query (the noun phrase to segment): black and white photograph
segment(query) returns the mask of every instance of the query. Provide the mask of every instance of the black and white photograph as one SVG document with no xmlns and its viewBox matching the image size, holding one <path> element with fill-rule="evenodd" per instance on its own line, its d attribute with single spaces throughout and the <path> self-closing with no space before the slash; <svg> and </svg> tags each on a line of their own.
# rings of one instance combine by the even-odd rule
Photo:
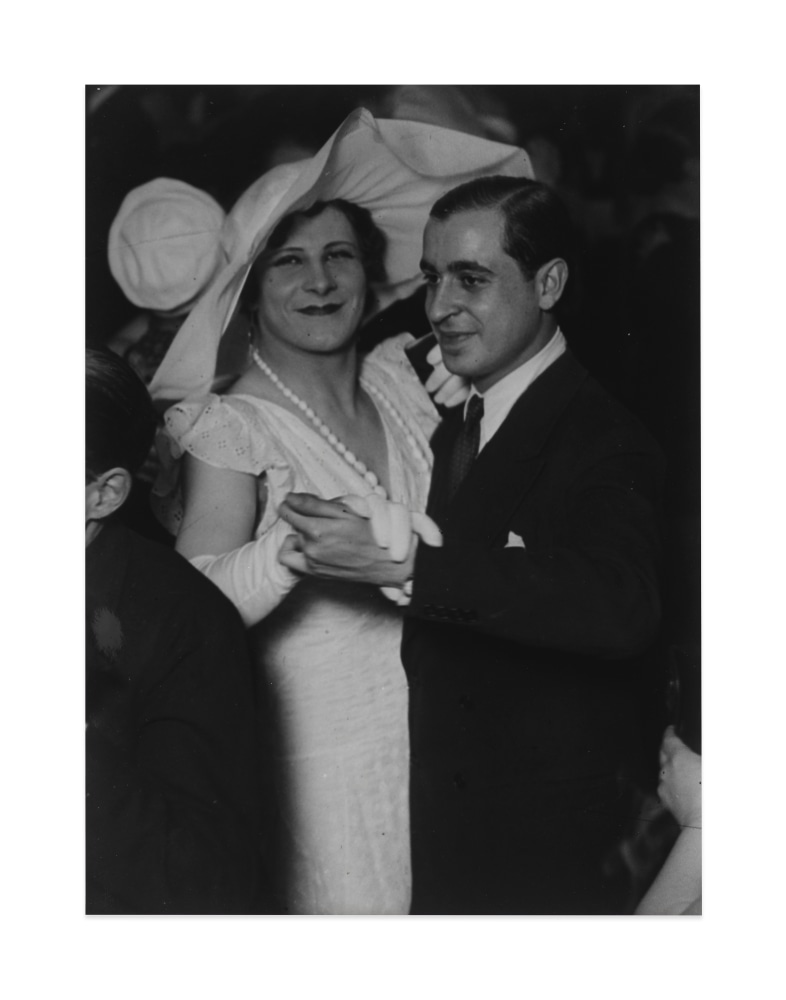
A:
<svg viewBox="0 0 786 1000">
<path fill-rule="evenodd" d="M 8 996 L 218 997 L 548 997 L 770 996 L 777 988 L 780 802 L 781 380 L 776 271 L 780 258 L 778 31 L 763 7 L 709 10 L 667 0 L 657 10 L 614 3 L 537 7 L 302 5 L 200 9 L 142 2 L 130 9 L 88 5 L 11 11 L 5 112 L 7 273 L 6 558 L 4 840 Z M 79 518 L 84 462 L 85 540 Z"/>
<path fill-rule="evenodd" d="M 700 87 L 684 86 L 86 86 L 86 392 L 87 720 L 86 913 L 90 914 L 466 915 L 699 915 L 701 909 L 700 340 Z"/>
</svg>

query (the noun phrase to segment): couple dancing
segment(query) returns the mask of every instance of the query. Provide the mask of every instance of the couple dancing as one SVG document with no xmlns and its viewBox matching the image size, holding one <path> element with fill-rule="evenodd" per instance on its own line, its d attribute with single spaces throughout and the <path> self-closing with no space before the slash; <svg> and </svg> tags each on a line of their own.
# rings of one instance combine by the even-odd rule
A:
<svg viewBox="0 0 786 1000">
<path fill-rule="evenodd" d="M 454 372 L 468 375 L 481 392 L 524 361 L 535 360 L 531 381 L 565 352 L 551 312 L 566 281 L 566 265 L 546 239 L 530 279 L 502 248 L 501 207 L 460 208 L 442 221 L 428 220 L 431 207 L 449 191 L 481 175 L 532 176 L 524 151 L 413 122 L 377 122 L 362 110 L 352 115 L 314 159 L 271 170 L 243 196 L 227 217 L 227 264 L 187 319 L 150 387 L 157 400 L 177 400 L 165 417 L 174 456 L 181 458 L 178 503 L 170 508 L 178 550 L 231 598 L 246 622 L 256 654 L 265 736 L 270 742 L 281 832 L 275 855 L 284 909 L 294 913 L 408 913 L 420 882 L 426 891 L 412 912 L 538 912 L 519 896 L 531 867 L 527 838 L 508 850 L 519 831 L 542 827 L 536 794 L 521 811 L 522 789 L 508 818 L 482 779 L 464 800 L 465 812 L 440 818 L 427 801 L 440 806 L 446 777 L 454 798 L 463 791 L 432 745 L 457 748 L 452 718 L 443 732 L 430 732 L 412 760 L 413 841 L 410 845 L 410 755 L 408 722 L 427 704 L 413 700 L 401 659 L 402 616 L 415 612 L 423 619 L 421 634 L 410 636 L 444 686 L 438 651 L 454 609 L 441 599 L 441 584 L 426 587 L 434 599 L 423 605 L 417 562 L 442 550 L 434 523 L 425 517 L 432 469 L 431 439 L 439 416 L 403 352 L 411 337 L 394 337 L 363 358 L 358 354 L 358 330 L 369 313 L 410 292 L 426 275 L 429 315 Z M 574 573 L 590 591 L 581 612 L 600 617 L 588 629 L 601 657 L 619 621 L 603 620 L 623 590 L 649 591 L 648 560 L 643 583 L 605 552 L 594 577 L 590 552 L 580 554 Z M 509 667 L 498 645 L 514 645 L 521 675 L 528 671 L 505 610 L 482 604 L 459 615 L 474 633 L 460 627 L 458 667 L 463 671 L 461 642 L 492 657 L 474 663 L 491 688 Z M 212 392 L 218 342 L 242 294 L 255 316 L 247 367 L 220 397 Z M 503 575 L 515 571 L 507 549 L 496 550 L 494 517 L 520 526 L 512 493 L 504 512 L 489 479 L 484 532 L 466 535 L 470 552 L 480 541 L 504 556 Z M 463 850 L 491 808 L 481 852 L 498 839 L 495 863 L 469 872 Z M 454 298 L 447 311 L 474 316 L 481 334 L 468 346 L 442 319 L 446 295 Z M 544 594 L 529 625 L 530 643 L 555 629 L 539 612 L 561 582 L 542 566 Z M 629 428 L 608 407 L 600 417 L 615 462 Z M 457 243 L 454 222 L 479 213 L 492 228 Z M 429 509 L 445 533 L 445 556 L 456 557 L 449 519 L 433 493 Z M 610 509 L 626 521 L 627 483 L 607 483 Z M 502 685 L 493 700 L 503 713 L 491 726 L 508 728 L 517 712 Z M 504 257 L 501 283 L 485 265 L 470 266 L 491 247 Z M 524 569 L 524 592 L 540 592 L 536 552 L 536 565 Z M 452 714 L 456 697 L 435 689 L 435 704 Z M 481 769 L 490 762 L 482 733 L 474 732 Z M 542 187 L 524 180 L 511 186 L 541 197 Z M 572 360 L 566 380 L 588 391 Z M 441 428 L 452 438 L 463 416 L 461 411 Z M 525 755 L 514 767 L 533 789 Z M 521 704 L 519 722 L 525 728 L 532 705 Z M 435 878 L 448 892 L 429 896 Z M 516 310 L 527 318 L 522 343 Z M 420 692 L 421 667 L 409 681 Z M 590 481 L 593 460 L 582 455 Z M 572 711 L 577 692 L 567 683 Z"/>
</svg>

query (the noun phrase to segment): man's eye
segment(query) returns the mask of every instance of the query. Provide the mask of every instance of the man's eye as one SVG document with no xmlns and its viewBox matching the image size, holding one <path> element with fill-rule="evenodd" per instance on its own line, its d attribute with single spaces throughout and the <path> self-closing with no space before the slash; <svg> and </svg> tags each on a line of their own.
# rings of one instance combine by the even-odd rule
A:
<svg viewBox="0 0 786 1000">
<path fill-rule="evenodd" d="M 423 271 L 422 274 L 424 280 L 426 284 L 431 285 L 436 285 L 439 279 L 437 275 L 431 272 L 427 272 Z"/>
<path fill-rule="evenodd" d="M 460 276 L 460 281 L 463 287 L 470 289 L 477 288 L 483 286 L 486 282 L 484 278 L 478 275 L 472 274 L 464 274 Z"/>
</svg>

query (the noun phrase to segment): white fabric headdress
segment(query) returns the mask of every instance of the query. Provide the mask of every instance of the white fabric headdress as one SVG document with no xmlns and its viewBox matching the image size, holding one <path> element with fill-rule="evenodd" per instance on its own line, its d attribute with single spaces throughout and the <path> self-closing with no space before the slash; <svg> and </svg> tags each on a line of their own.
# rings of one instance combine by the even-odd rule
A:
<svg viewBox="0 0 786 1000">
<path fill-rule="evenodd" d="M 168 178 L 158 178 L 131 190 L 124 199 L 110 229 L 108 245 L 109 268 L 128 299 L 138 307 L 158 311 L 170 311 L 184 308 L 202 292 L 226 260 L 221 248 L 220 237 L 226 215 L 219 204 L 206 193 L 182 181 Z"/>
</svg>

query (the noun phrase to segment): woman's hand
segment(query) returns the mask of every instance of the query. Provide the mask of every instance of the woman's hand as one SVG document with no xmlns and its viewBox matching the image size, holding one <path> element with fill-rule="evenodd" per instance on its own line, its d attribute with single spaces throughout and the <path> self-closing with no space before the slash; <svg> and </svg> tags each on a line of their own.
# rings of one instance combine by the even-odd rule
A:
<svg viewBox="0 0 786 1000">
<path fill-rule="evenodd" d="M 433 397 L 435 403 L 450 408 L 461 404 L 466 400 L 470 392 L 470 383 L 461 376 L 449 373 L 444 363 L 439 344 L 435 344 L 426 356 L 426 361 L 433 366 L 433 370 L 430 374 L 425 384 L 426 391 Z"/>
<path fill-rule="evenodd" d="M 701 775 L 701 756 L 693 752 L 676 734 L 673 726 L 669 726 L 665 732 L 660 751 L 661 779 L 658 788 L 659 797 L 665 806 L 670 810 L 682 827 L 702 828 Z"/>
</svg>

